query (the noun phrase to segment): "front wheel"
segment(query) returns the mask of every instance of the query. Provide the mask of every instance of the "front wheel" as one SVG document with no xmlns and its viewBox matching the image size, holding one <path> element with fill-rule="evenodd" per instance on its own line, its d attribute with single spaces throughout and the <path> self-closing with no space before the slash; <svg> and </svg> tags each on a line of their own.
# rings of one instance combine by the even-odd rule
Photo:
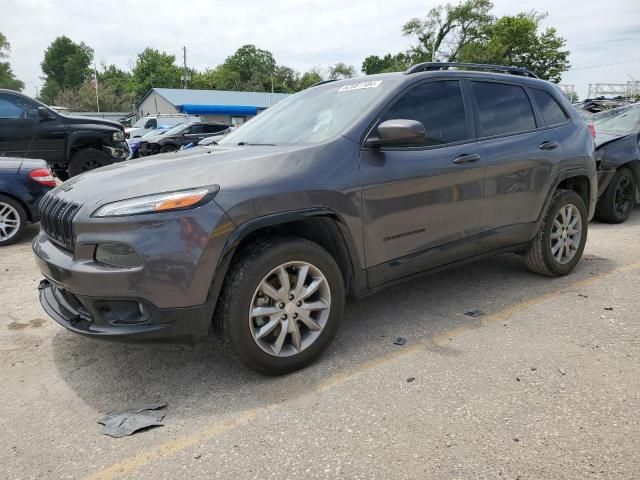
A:
<svg viewBox="0 0 640 480">
<path fill-rule="evenodd" d="M 245 248 L 234 262 L 227 275 L 214 321 L 214 331 L 228 352 L 248 367 L 267 375 L 282 375 L 302 368 L 310 364 L 322 354 L 336 334 L 341 320 L 345 299 L 344 283 L 340 270 L 332 256 L 320 246 L 305 239 L 288 237 L 265 239 Z"/>
<path fill-rule="evenodd" d="M 588 216 L 583 200 L 576 192 L 567 190 L 558 190 L 554 194 L 543 220 L 535 237 L 524 256 L 527 267 L 535 273 L 553 277 L 565 275 L 571 272 L 579 261 L 581 257 L 586 243 L 588 226 Z"/>
<path fill-rule="evenodd" d="M 110 157 L 103 151 L 93 148 L 85 148 L 75 153 L 71 159 L 68 169 L 69 176 L 73 177 L 80 174 L 112 163 Z"/>
</svg>

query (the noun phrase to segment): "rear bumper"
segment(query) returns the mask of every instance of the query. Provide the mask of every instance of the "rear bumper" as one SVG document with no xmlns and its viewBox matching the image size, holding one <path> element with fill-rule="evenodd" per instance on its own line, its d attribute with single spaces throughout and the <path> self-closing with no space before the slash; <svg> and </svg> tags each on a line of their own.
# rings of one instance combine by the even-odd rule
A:
<svg viewBox="0 0 640 480">
<path fill-rule="evenodd" d="M 121 338 L 132 337 L 138 338 L 195 337 L 205 336 L 209 331 L 214 306 L 210 304 L 186 308 L 160 309 L 144 299 L 126 298 L 116 299 L 79 296 L 52 282 L 48 279 L 43 279 L 38 287 L 40 303 L 47 314 L 62 326 L 73 332 L 92 337 Z"/>
</svg>

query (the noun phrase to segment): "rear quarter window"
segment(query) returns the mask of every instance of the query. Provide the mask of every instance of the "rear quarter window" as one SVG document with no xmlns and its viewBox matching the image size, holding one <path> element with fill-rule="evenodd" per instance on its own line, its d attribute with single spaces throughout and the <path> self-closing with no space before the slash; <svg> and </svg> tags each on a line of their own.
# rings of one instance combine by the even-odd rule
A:
<svg viewBox="0 0 640 480">
<path fill-rule="evenodd" d="M 542 90 L 535 89 L 531 89 L 532 95 L 547 126 L 552 126 L 561 124 L 567 121 L 568 117 L 555 99 L 548 93 Z"/>
<path fill-rule="evenodd" d="M 480 135 L 485 136 L 511 134 L 536 129 L 536 124 L 532 106 L 523 88 L 516 85 L 487 82 L 472 81 L 471 86 L 479 109 L 477 117 L 479 119 Z"/>
</svg>

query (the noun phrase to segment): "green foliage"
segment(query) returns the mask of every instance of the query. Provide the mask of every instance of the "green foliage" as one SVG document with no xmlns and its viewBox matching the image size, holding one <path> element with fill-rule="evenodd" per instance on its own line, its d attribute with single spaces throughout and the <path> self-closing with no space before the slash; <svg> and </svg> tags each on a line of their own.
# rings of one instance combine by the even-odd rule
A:
<svg viewBox="0 0 640 480">
<path fill-rule="evenodd" d="M 545 15 L 535 12 L 517 14 L 516 16 L 503 16 L 492 24 L 487 26 L 482 37 L 462 48 L 459 57 L 460 61 L 512 65 L 527 68 L 542 78 L 556 82 L 560 81 L 562 72 L 567 71 L 570 65 L 568 61 L 569 51 L 563 49 L 566 44 L 566 40 L 558 36 L 555 29 L 549 28 L 542 33 L 538 33 L 539 26 Z"/>
<path fill-rule="evenodd" d="M 422 57 L 423 61 L 429 60 L 440 61 L 454 61 L 463 47 L 479 38 L 487 27 L 495 20 L 490 11 L 494 8 L 490 0 L 467 0 L 454 5 L 449 3 L 432 8 L 424 19 L 414 18 L 408 21 L 403 27 L 404 36 L 416 37 L 418 44 L 414 48 L 412 56 Z"/>
<path fill-rule="evenodd" d="M 0 62 L 0 88 L 2 88 L 20 91 L 24 88 L 24 83 L 16 78 L 11 69 L 9 62 Z M 10 45 L 5 35 L 0 32 L 0 59 L 4 59 L 9 57 L 10 49 Z"/>
<path fill-rule="evenodd" d="M 219 89 L 228 90 L 267 91 L 271 91 L 271 83 L 274 78 L 277 69 L 275 60 L 271 52 L 257 48 L 253 45 L 244 45 L 238 49 L 235 53 L 227 58 L 224 63 L 217 68 L 217 84 Z"/>
<path fill-rule="evenodd" d="M 333 66 L 329 67 L 328 77 L 332 80 L 336 80 L 350 78 L 356 76 L 356 71 L 354 67 L 346 64 L 341 61 Z"/>
<path fill-rule="evenodd" d="M 153 87 L 160 88 L 179 88 L 181 85 L 181 80 L 182 70 L 175 63 L 175 56 L 149 47 L 138 55 L 132 71 L 131 84 L 131 89 L 137 99 L 146 93 Z"/>
<path fill-rule="evenodd" d="M 304 73 L 300 78 L 298 86 L 298 90 L 303 90 L 312 86 L 324 80 L 321 70 L 318 68 L 314 68 L 309 71 Z"/>
<path fill-rule="evenodd" d="M 93 49 L 82 42 L 79 45 L 64 35 L 56 38 L 49 46 L 45 52 L 44 58 L 41 64 L 42 70 L 45 76 L 45 84 L 41 92 L 41 98 L 46 102 L 50 102 L 61 90 L 79 88 L 91 75 L 91 65 L 93 58 Z"/>
<path fill-rule="evenodd" d="M 382 73 L 403 71 L 405 70 L 414 63 L 412 56 L 408 53 L 400 53 L 393 55 L 389 53 L 382 57 L 372 55 L 364 59 L 362 66 L 362 72 L 367 75 Z"/>
</svg>

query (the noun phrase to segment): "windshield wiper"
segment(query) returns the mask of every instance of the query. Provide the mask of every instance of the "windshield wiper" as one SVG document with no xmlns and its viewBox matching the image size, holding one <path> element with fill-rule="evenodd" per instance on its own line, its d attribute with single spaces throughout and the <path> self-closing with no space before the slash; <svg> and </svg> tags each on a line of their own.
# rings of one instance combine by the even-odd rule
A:
<svg viewBox="0 0 640 480">
<path fill-rule="evenodd" d="M 237 143 L 238 146 L 276 146 L 275 144 L 265 143 L 252 143 L 244 142 L 245 141 Z"/>
</svg>

